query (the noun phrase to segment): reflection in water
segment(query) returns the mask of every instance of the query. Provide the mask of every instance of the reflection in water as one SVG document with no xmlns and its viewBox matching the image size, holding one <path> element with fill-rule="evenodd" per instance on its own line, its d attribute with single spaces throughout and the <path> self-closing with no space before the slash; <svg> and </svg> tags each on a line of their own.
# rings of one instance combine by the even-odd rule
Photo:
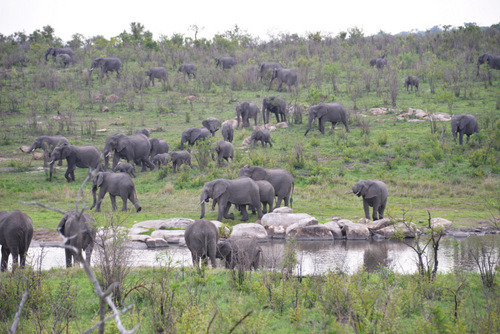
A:
<svg viewBox="0 0 500 334">
<path fill-rule="evenodd" d="M 296 269 L 296 273 L 307 274 L 320 274 L 329 270 L 352 273 L 364 267 L 368 271 L 375 271 L 383 267 L 388 268 L 396 272 L 408 274 L 416 272 L 416 255 L 408 246 L 398 241 L 388 240 L 376 241 L 336 240 L 334 241 L 298 241 L 293 244 L 297 252 L 297 257 L 299 264 Z M 470 254 L 484 245 L 486 240 L 492 246 L 497 257 L 500 253 L 500 235 L 478 237 L 474 236 L 464 239 L 444 238 L 441 242 L 438 256 L 440 273 L 459 268 L 470 270 L 475 270 L 473 259 Z M 131 263 L 135 266 L 158 266 L 160 258 L 164 264 L 167 260 L 174 266 L 192 265 L 190 251 L 185 247 L 171 247 L 166 249 L 154 250 L 132 250 Z M 38 247 L 31 247 L 29 251 L 29 262 L 36 268 L 47 270 L 51 268 L 65 268 L 64 250 L 60 248 Z M 286 243 L 281 240 L 261 244 L 263 251 L 262 265 L 269 270 L 280 269 L 283 258 Z M 99 257 L 93 256 L 93 262 Z"/>
</svg>

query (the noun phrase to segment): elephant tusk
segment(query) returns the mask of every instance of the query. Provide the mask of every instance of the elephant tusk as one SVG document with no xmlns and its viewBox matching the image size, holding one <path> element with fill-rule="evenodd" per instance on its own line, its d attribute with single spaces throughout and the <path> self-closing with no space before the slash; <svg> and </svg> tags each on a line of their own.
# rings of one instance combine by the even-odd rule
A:
<svg viewBox="0 0 500 334">
<path fill-rule="evenodd" d="M 53 164 L 54 162 L 54 160 L 52 160 L 48 162 L 50 163 L 48 164 Z"/>
<path fill-rule="evenodd" d="M 109 152 L 104 156 L 107 158 L 109 158 L 111 154 L 111 152 Z"/>
</svg>

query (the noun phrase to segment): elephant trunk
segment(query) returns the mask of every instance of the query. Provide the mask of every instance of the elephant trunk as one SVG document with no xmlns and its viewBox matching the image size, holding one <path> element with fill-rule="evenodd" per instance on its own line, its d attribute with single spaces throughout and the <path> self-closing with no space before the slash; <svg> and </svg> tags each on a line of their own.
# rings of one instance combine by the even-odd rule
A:
<svg viewBox="0 0 500 334">
<path fill-rule="evenodd" d="M 97 186 L 93 185 L 92 189 L 93 199 L 93 203 L 91 207 L 90 208 L 91 211 L 96 205 L 96 196 Z"/>
<path fill-rule="evenodd" d="M 203 219 L 205 214 L 205 203 L 203 200 L 200 205 L 201 205 L 201 212 L 200 219 Z"/>
<path fill-rule="evenodd" d="M 25 152 L 27 153 L 31 153 L 35 148 L 36 150 L 35 144 L 34 144 Z"/>
<path fill-rule="evenodd" d="M 49 160 L 50 169 L 49 176 L 49 182 L 53 181 L 52 180 L 53 171 L 53 167 L 55 160 L 53 159 L 52 158 L 50 162 Z"/>
<path fill-rule="evenodd" d="M 309 120 L 308 127 L 304 135 L 305 137 L 310 130 L 312 125 L 313 120 L 314 121 L 315 118 L 312 114 L 310 117 L 309 115 Z"/>
</svg>

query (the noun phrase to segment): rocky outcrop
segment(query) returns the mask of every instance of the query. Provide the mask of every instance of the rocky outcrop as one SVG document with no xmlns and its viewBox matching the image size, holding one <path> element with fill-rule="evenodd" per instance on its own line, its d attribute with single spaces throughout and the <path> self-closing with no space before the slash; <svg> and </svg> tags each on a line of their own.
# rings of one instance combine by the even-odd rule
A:
<svg viewBox="0 0 500 334">
<path fill-rule="evenodd" d="M 315 218 L 305 213 L 285 213 L 274 212 L 263 215 L 261 220 L 261 224 L 267 231 L 268 235 L 272 238 L 284 238 L 286 233 L 286 229 L 290 226 L 299 222 L 304 219 L 313 219 Z"/>
<path fill-rule="evenodd" d="M 291 229 L 289 233 L 287 233 L 287 238 L 292 238 L 298 240 L 333 240 L 334 238 L 330 229 L 322 224 L 318 224 L 316 221 L 316 224 L 298 227 Z"/>
<path fill-rule="evenodd" d="M 268 234 L 266 230 L 262 225 L 255 223 L 242 223 L 234 226 L 230 235 L 229 239 L 256 239 L 259 241 L 268 241 Z"/>
</svg>

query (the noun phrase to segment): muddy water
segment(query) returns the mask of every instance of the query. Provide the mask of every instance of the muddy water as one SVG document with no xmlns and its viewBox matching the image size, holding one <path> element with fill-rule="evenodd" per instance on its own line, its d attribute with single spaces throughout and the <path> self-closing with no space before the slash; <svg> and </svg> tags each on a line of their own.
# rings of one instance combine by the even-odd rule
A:
<svg viewBox="0 0 500 334">
<path fill-rule="evenodd" d="M 412 273 L 416 271 L 416 254 L 410 247 L 398 241 L 356 241 L 336 240 L 331 242 L 311 241 L 298 241 L 293 244 L 296 251 L 299 264 L 295 269 L 296 273 L 309 274 L 320 274 L 330 270 L 352 273 L 364 267 L 369 271 L 374 271 L 385 267 L 399 273 Z M 447 272 L 457 268 L 469 270 L 475 270 L 474 262 L 469 251 L 476 250 L 482 245 L 487 244 L 493 247 L 496 257 L 500 255 L 500 234 L 459 239 L 449 238 L 444 238 L 441 242 L 438 255 L 439 267 L 439 272 Z M 183 266 L 192 264 L 190 251 L 185 247 L 172 247 L 152 250 L 144 249 L 130 249 L 132 266 L 158 266 L 167 262 L 174 266 Z M 31 247 L 29 253 L 29 263 L 44 270 L 52 268 L 64 268 L 65 264 L 64 250 L 60 248 L 48 247 Z M 260 244 L 263 250 L 263 256 L 262 265 L 268 269 L 279 268 L 286 248 L 290 243 L 275 241 Z M 92 261 L 94 265 L 98 256 L 95 254 Z"/>
</svg>

